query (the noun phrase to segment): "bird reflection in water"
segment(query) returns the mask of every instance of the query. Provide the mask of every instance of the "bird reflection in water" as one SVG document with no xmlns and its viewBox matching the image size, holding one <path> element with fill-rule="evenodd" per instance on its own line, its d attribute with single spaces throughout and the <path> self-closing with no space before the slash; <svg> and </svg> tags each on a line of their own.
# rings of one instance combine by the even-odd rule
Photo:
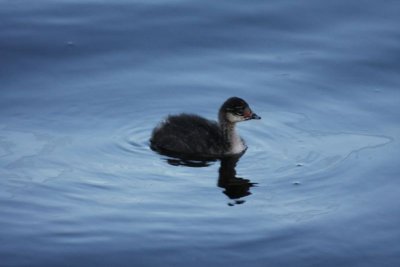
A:
<svg viewBox="0 0 400 267">
<path fill-rule="evenodd" d="M 217 161 L 220 161 L 219 176 L 217 186 L 224 189 L 223 193 L 232 200 L 227 205 L 232 206 L 245 203 L 244 197 L 251 195 L 250 188 L 256 186 L 257 183 L 254 183 L 247 179 L 236 176 L 236 166 L 243 153 L 239 155 L 228 156 L 218 159 L 197 159 L 181 157 L 177 157 L 175 154 L 174 157 L 169 156 L 166 160 L 170 165 L 177 166 L 200 167 L 206 167 L 211 165 Z"/>
<path fill-rule="evenodd" d="M 250 188 L 256 185 L 256 183 L 252 183 L 249 179 L 242 178 L 236 176 L 236 166 L 239 160 L 241 155 L 237 156 L 226 157 L 221 159 L 221 164 L 219 169 L 219 173 L 218 186 L 224 189 L 223 193 L 234 201 L 227 204 L 231 206 L 237 204 L 242 204 L 246 201 L 241 198 L 251 195 Z"/>
</svg>

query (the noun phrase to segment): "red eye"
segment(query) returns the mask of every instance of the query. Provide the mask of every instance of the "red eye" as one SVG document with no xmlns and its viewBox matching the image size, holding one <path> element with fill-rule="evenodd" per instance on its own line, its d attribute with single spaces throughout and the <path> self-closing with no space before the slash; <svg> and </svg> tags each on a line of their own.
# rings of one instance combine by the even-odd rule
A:
<svg viewBox="0 0 400 267">
<path fill-rule="evenodd" d="M 243 115 L 245 116 L 243 117 L 247 117 L 245 118 L 250 117 L 251 117 L 252 113 L 250 109 L 246 108 L 244 111 Z"/>
</svg>

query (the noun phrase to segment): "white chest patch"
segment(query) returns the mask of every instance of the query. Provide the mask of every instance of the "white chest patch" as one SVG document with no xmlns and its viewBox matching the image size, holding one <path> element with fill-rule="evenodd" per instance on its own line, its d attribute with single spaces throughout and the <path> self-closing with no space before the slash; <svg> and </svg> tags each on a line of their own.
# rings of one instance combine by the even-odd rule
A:
<svg viewBox="0 0 400 267">
<path fill-rule="evenodd" d="M 230 153 L 234 154 L 238 154 L 242 152 L 246 149 L 246 147 L 242 140 L 239 136 L 235 134 L 232 138 L 231 143 L 232 141 L 232 144 Z"/>
</svg>

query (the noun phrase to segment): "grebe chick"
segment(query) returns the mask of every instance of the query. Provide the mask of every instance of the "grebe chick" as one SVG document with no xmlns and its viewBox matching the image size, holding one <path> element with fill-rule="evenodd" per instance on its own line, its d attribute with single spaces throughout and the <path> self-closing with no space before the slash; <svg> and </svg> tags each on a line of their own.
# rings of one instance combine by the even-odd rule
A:
<svg viewBox="0 0 400 267">
<path fill-rule="evenodd" d="M 249 106 L 243 99 L 236 97 L 231 97 L 225 101 L 219 110 L 218 118 L 218 122 L 205 119 L 197 115 L 190 114 L 170 115 L 153 130 L 150 141 L 152 149 L 163 153 L 171 153 L 188 156 L 215 157 L 219 157 L 229 155 L 239 154 L 245 151 L 247 147 L 244 142 L 236 132 L 235 127 L 237 122 L 255 119 L 262 119 L 252 111 Z"/>
</svg>

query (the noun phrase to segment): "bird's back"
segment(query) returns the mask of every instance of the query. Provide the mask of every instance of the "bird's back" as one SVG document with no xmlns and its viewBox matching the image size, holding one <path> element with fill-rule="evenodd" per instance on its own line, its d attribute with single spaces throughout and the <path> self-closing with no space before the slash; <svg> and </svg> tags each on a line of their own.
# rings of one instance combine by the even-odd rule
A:
<svg viewBox="0 0 400 267">
<path fill-rule="evenodd" d="M 152 136 L 150 141 L 153 149 L 157 150 L 161 150 L 190 155 L 204 155 L 215 156 L 222 155 L 224 152 L 223 142 L 220 128 L 217 122 L 208 120 L 200 116 L 189 114 L 181 114 L 167 117 L 166 120 L 153 130 Z"/>
</svg>

